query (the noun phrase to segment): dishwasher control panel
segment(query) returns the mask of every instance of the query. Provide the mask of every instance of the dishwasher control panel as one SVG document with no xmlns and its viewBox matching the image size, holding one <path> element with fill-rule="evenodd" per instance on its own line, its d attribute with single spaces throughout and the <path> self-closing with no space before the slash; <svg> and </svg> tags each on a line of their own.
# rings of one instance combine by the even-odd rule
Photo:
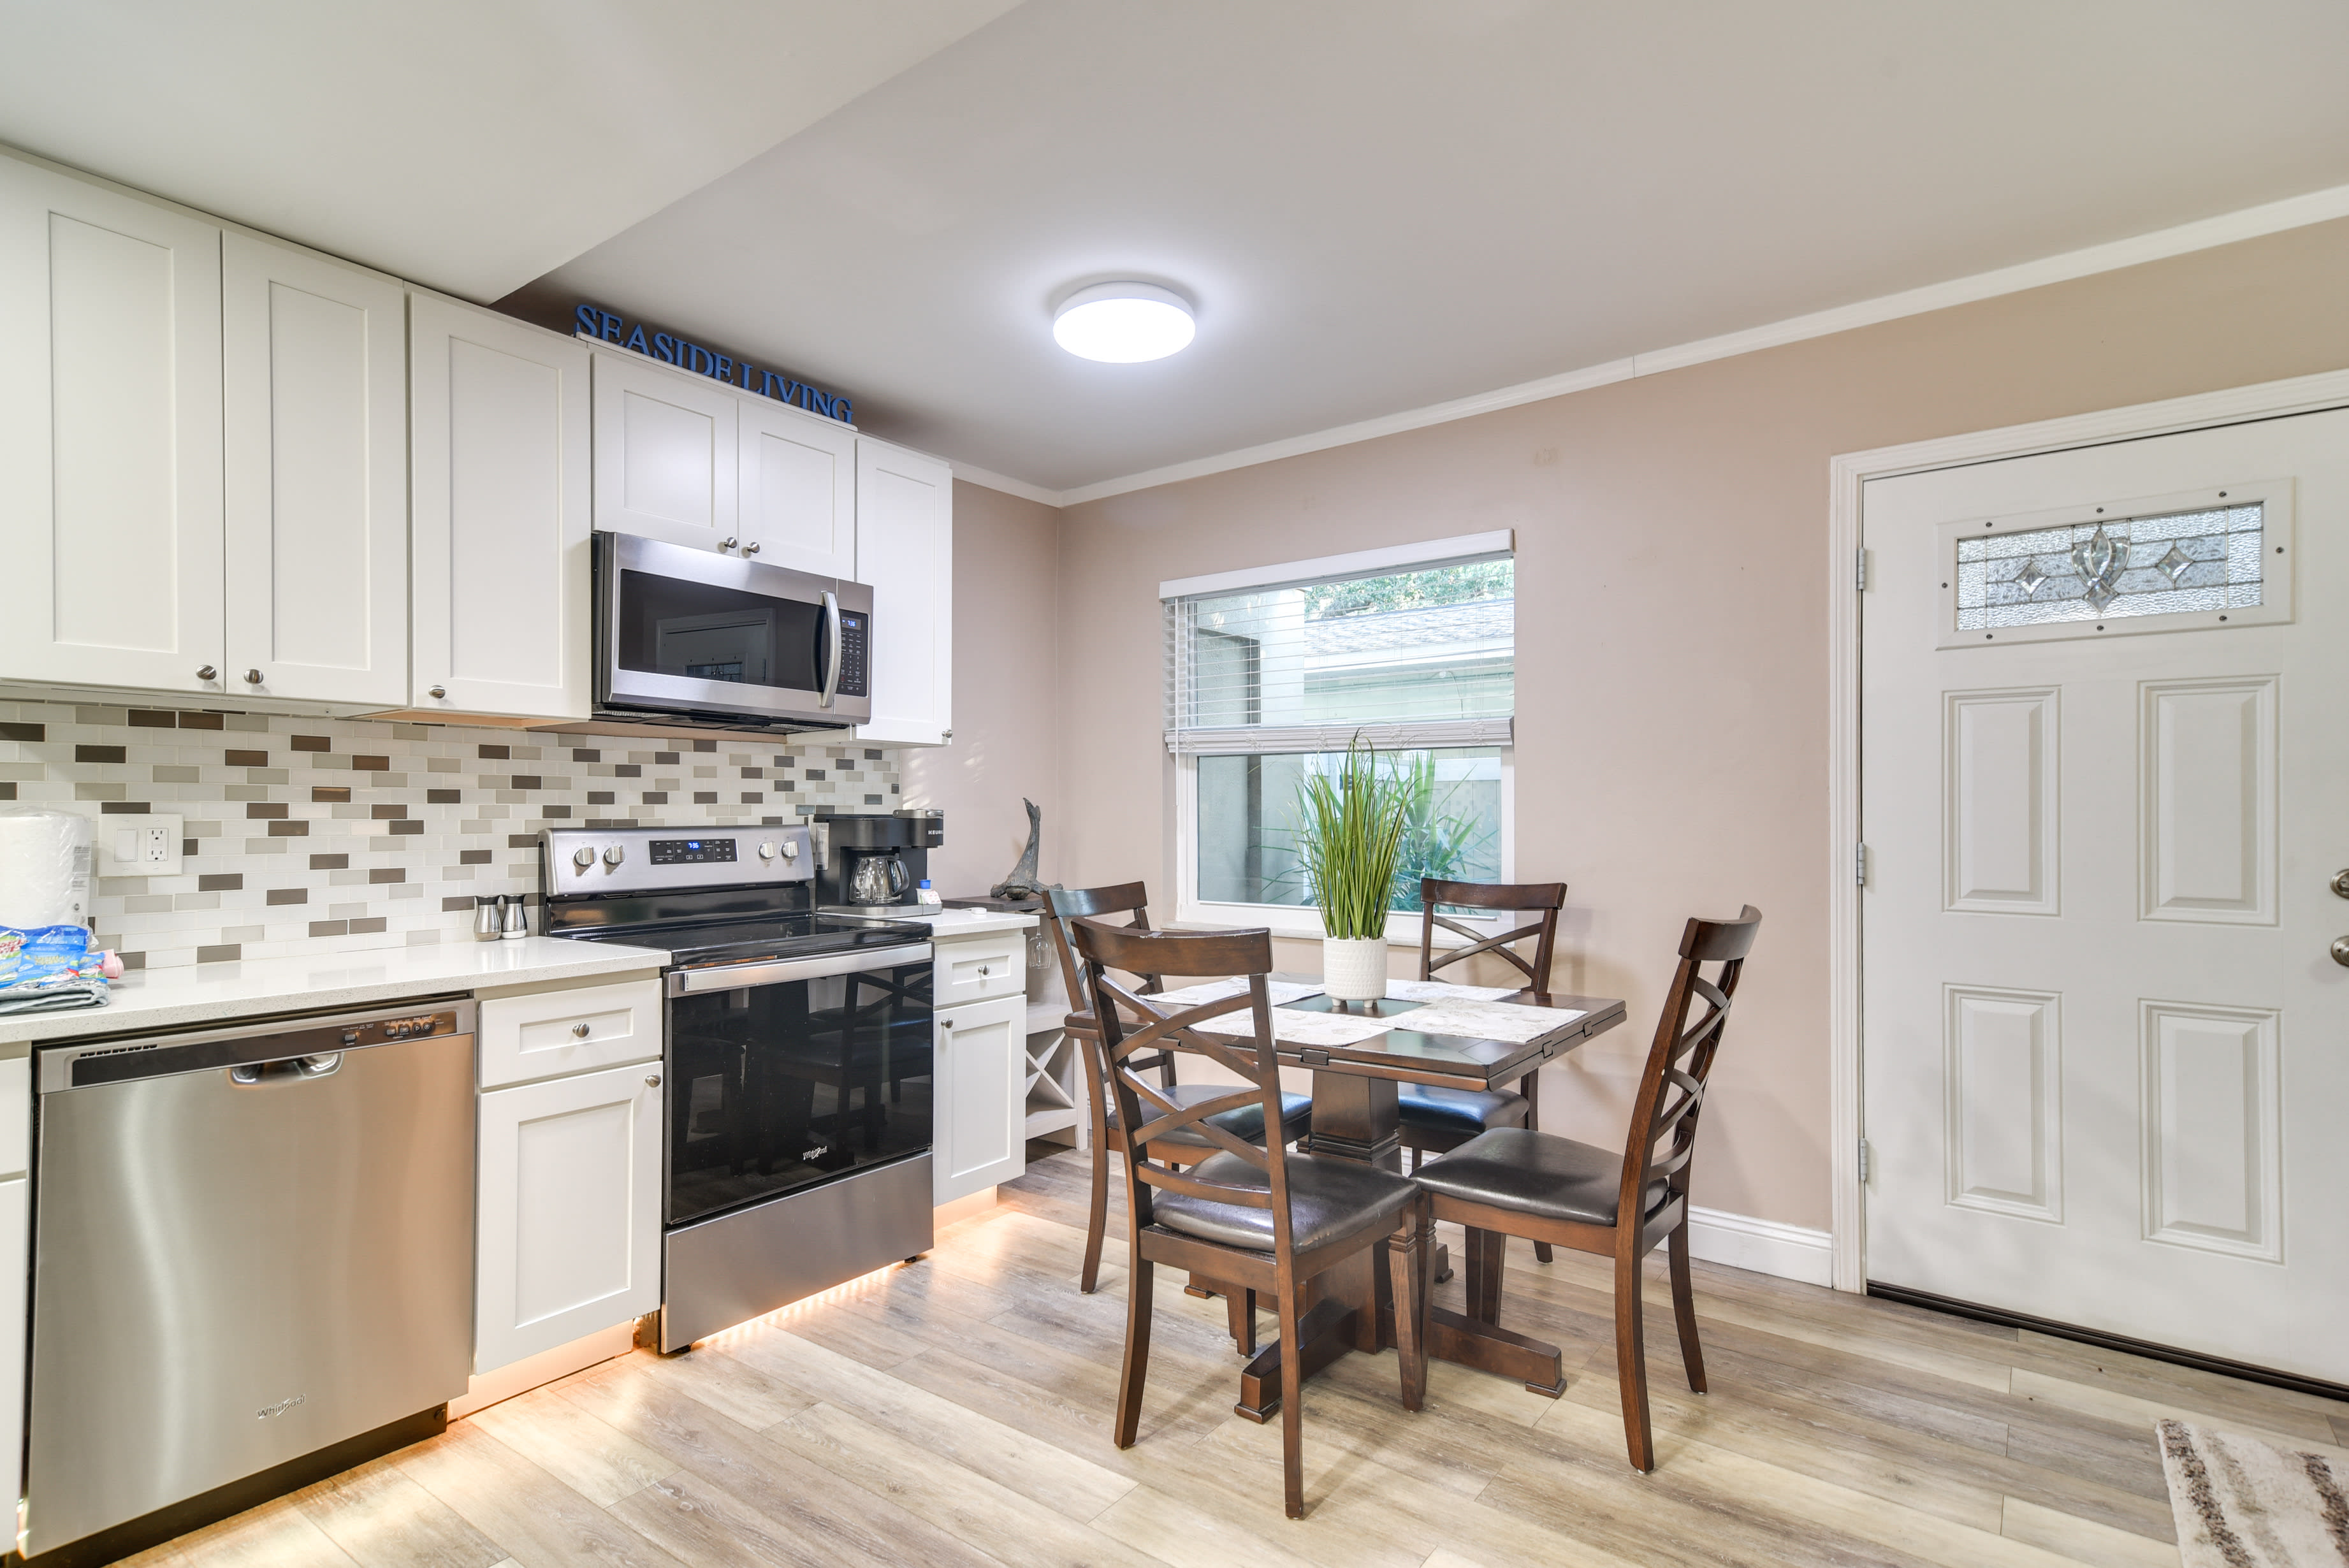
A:
<svg viewBox="0 0 2349 1568">
<path fill-rule="evenodd" d="M 257 1022 L 242 1026 L 44 1047 L 37 1052 L 37 1088 L 44 1093 L 206 1069 L 227 1068 L 240 1085 L 269 1082 L 287 1074 L 249 1070 L 280 1065 L 308 1077 L 331 1071 L 341 1052 L 415 1040 L 471 1034 L 476 1005 L 469 999 L 435 1000 L 398 1011 Z"/>
</svg>

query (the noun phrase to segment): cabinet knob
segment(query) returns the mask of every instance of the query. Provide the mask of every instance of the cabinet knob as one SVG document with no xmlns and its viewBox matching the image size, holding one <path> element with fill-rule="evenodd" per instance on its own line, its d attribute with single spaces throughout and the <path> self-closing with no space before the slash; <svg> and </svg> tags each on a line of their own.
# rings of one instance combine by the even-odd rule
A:
<svg viewBox="0 0 2349 1568">
<path fill-rule="evenodd" d="M 954 1026 L 954 1021 L 950 1018 L 940 1018 L 938 1022 L 938 1027 L 949 1029 Z"/>
<path fill-rule="evenodd" d="M 761 547 L 758 541 L 751 541 L 742 547 L 741 553 L 746 557 L 757 554 Z"/>
<path fill-rule="evenodd" d="M 646 1081 L 647 1086 L 657 1088 L 660 1086 L 661 1079 L 658 1074 L 647 1075 Z"/>
<path fill-rule="evenodd" d="M 435 699 L 445 698 L 447 694 L 445 686 L 437 685 L 429 688 L 429 695 Z"/>
<path fill-rule="evenodd" d="M 264 679 L 262 672 L 257 668 L 249 668 L 245 673 L 243 678 L 248 684 L 257 685 L 262 683 Z"/>
<path fill-rule="evenodd" d="M 199 680 L 211 681 L 217 678 L 218 673 L 216 666 L 208 664 L 200 667 L 196 673 Z"/>
<path fill-rule="evenodd" d="M 720 542 L 719 548 L 722 551 L 734 549 L 738 543 L 738 539 L 734 536 L 728 536 Z"/>
<path fill-rule="evenodd" d="M 591 1034 L 591 1026 L 586 1023 L 583 1022 L 574 1025 L 571 1031 L 575 1037 L 585 1038 Z"/>
</svg>

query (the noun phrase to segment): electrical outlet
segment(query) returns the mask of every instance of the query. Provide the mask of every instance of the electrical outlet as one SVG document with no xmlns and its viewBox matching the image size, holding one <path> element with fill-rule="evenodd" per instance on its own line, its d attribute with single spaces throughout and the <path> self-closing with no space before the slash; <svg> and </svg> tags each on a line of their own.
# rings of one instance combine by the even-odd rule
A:
<svg viewBox="0 0 2349 1568">
<path fill-rule="evenodd" d="M 154 813 L 141 816 L 104 819 L 107 830 L 110 831 L 111 875 L 146 877 L 173 875 L 182 872 L 183 818 L 176 814 Z"/>
</svg>

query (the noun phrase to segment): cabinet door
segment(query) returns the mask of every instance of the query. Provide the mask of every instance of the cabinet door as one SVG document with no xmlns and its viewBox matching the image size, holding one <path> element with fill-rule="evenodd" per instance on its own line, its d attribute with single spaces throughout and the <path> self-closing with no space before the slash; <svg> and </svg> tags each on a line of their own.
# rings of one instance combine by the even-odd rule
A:
<svg viewBox="0 0 2349 1568">
<path fill-rule="evenodd" d="M 1025 995 L 943 1010 L 937 1013 L 933 1085 L 936 1099 L 933 1159 L 935 1203 L 942 1204 L 1021 1175 L 1025 1167 Z"/>
<path fill-rule="evenodd" d="M 0 155 L 0 536 L 8 552 L 0 579 L 0 677 L 218 695 L 223 689 L 220 230 L 193 217 Z"/>
<path fill-rule="evenodd" d="M 847 426 L 766 399 L 745 399 L 739 405 L 739 533 L 742 551 L 759 561 L 822 575 L 856 581 L 855 435 Z"/>
<path fill-rule="evenodd" d="M 412 290 L 409 295 L 414 654 L 410 707 L 426 711 L 585 719 L 591 701 L 589 450 L 589 354 L 583 344 L 499 315 Z"/>
<path fill-rule="evenodd" d="M 658 1063 L 619 1068 L 490 1092 L 480 1096 L 480 1150 L 475 1367 L 477 1375 L 642 1315 L 660 1305 L 660 1093 Z"/>
<path fill-rule="evenodd" d="M 228 685 L 242 694 L 401 707 L 409 686 L 407 380 L 403 286 L 395 279 L 258 237 L 232 232 L 223 238 L 222 281 Z"/>
<path fill-rule="evenodd" d="M 953 558 L 951 468 L 944 461 L 860 437 L 856 491 L 859 578 L 874 592 L 871 637 L 872 719 L 856 732 L 865 741 L 939 745 L 950 732 Z"/>
<path fill-rule="evenodd" d="M 690 547 L 713 549 L 737 533 L 739 398 L 718 383 L 626 355 L 605 352 L 595 354 L 594 527 L 645 536 Z"/>
</svg>

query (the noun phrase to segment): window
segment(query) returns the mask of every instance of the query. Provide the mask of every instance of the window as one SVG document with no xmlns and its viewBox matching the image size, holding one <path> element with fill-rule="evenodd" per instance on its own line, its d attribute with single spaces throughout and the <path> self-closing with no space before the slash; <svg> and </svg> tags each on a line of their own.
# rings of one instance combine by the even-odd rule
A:
<svg viewBox="0 0 2349 1568">
<path fill-rule="evenodd" d="M 1961 537 L 1958 542 L 1957 627 L 1960 631 L 2258 606 L 2262 603 L 2264 507 L 2256 500 L 2249 504 L 2105 521 L 2081 522 L 1999 536 Z"/>
<path fill-rule="evenodd" d="M 1415 916 L 1422 875 L 1490 882 L 1508 875 L 1514 696 L 1514 560 L 1506 531 L 1163 585 L 1168 663 L 1165 738 L 1178 763 L 1178 917 L 1192 921 L 1264 923 L 1288 934 L 1319 934 L 1296 856 L 1296 799 L 1308 774 L 1332 769 L 1358 734 L 1406 784 L 1411 808 L 1392 908 Z M 1391 923 L 1390 935 L 1416 937 L 1415 921 Z"/>
</svg>

